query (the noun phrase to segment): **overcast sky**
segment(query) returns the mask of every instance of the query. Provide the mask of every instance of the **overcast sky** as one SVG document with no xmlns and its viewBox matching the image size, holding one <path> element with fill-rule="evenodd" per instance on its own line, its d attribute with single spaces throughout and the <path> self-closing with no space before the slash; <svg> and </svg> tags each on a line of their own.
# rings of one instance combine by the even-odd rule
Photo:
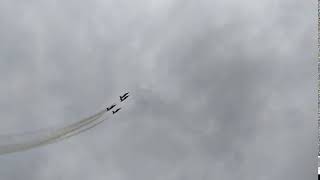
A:
<svg viewBox="0 0 320 180">
<path fill-rule="evenodd" d="M 118 101 L 118 95 L 130 90 L 131 96 L 120 112 L 98 127 L 65 141 L 28 151 L 0 156 L 0 179 L 67 180 L 107 180 L 210 180 L 214 179 L 225 180 L 237 179 L 246 180 L 256 180 L 311 179 L 316 177 L 316 128 L 316 2 L 309 3 L 299 0 L 263 0 L 259 1 L 249 0 L 238 1 L 234 0 L 80 0 L 31 1 L 1 0 L 0 8 L 0 134 L 20 133 L 69 123 L 95 113 L 106 105 Z"/>
</svg>

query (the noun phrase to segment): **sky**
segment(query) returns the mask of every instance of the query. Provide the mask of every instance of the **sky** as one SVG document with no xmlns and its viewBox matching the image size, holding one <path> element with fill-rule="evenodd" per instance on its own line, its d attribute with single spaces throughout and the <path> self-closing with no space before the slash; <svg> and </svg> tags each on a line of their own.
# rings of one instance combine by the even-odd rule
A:
<svg viewBox="0 0 320 180">
<path fill-rule="evenodd" d="M 10 180 L 20 179 L 49 180 L 89 179 L 102 180 L 161 180 L 208 180 L 217 179 L 224 180 L 239 179 L 274 180 L 291 179 L 295 180 L 315 178 L 317 173 L 316 78 L 316 2 L 310 3 L 297 0 L 263 0 L 259 1 L 247 0 L 240 1 L 230 0 L 95 0 L 88 1 L 80 0 L 31 1 L 1 0 L 0 7 L 0 135 L 28 132 L 71 123 L 95 113 L 108 105 L 119 101 L 118 96 L 129 90 L 131 95 L 126 103 L 119 104 L 122 108 L 120 112 L 93 129 L 61 142 L 26 151 L 0 156 L 0 178 Z"/>
</svg>

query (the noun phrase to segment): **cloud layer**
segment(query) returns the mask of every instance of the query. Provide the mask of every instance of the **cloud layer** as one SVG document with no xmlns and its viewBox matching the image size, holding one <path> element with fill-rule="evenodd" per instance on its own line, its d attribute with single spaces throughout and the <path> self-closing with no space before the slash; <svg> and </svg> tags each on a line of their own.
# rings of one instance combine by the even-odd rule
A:
<svg viewBox="0 0 320 180">
<path fill-rule="evenodd" d="M 114 180 L 131 179 L 164 179 L 173 180 L 184 179 L 223 180 L 236 179 L 311 179 L 316 177 L 316 98 L 315 85 L 316 61 L 312 61 L 316 56 L 316 32 L 314 10 L 317 5 L 300 1 L 222 1 L 202 0 L 198 1 L 112 0 L 75 1 L 69 0 L 19 2 L 21 1 L 0 1 L 0 92 L 1 134 L 30 131 L 72 122 L 90 114 L 106 104 L 118 101 L 118 95 L 129 90 L 132 95 L 119 114 L 95 129 L 66 141 L 25 152 L 12 154 L 0 157 L 0 179 L 110 179 Z"/>
</svg>

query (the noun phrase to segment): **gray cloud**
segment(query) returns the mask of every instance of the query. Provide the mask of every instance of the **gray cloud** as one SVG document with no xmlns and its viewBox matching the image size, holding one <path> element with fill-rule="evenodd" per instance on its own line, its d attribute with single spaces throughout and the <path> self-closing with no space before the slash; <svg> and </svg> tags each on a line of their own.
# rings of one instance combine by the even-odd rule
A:
<svg viewBox="0 0 320 180">
<path fill-rule="evenodd" d="M 149 1 L 145 0 L 129 1 L 33 1 L 26 3 L 15 1 L 1 1 L 0 6 L 0 90 L 1 134 L 27 131 L 72 122 L 91 114 L 106 104 L 116 102 L 119 94 L 128 90 L 133 94 L 127 104 L 121 104 L 123 111 L 109 121 L 88 132 L 63 142 L 32 150 L 0 157 L 0 178 L 5 179 L 108 179 L 114 180 L 131 179 L 209 179 L 297 179 L 310 179 L 316 177 L 316 138 L 316 126 L 313 122 L 316 112 L 315 81 L 315 61 L 310 60 L 316 56 L 315 36 L 316 30 L 312 10 L 316 5 L 298 1 L 269 1 L 255 2 L 247 0 L 240 3 L 231 0 L 225 1 Z"/>
</svg>

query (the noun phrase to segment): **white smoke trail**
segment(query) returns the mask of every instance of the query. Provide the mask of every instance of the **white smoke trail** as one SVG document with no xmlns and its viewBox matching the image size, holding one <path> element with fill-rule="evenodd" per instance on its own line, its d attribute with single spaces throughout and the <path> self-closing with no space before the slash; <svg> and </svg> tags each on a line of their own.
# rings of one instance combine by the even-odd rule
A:
<svg viewBox="0 0 320 180">
<path fill-rule="evenodd" d="M 105 109 L 89 117 L 69 125 L 59 128 L 53 128 L 44 130 L 40 130 L 32 132 L 14 135 L 4 135 L 0 136 L 0 155 L 3 154 L 16 152 L 25 150 L 44 145 L 50 144 L 73 136 L 90 129 L 94 127 L 104 121 L 106 119 L 102 119 L 102 116 L 108 111 Z"/>
</svg>

